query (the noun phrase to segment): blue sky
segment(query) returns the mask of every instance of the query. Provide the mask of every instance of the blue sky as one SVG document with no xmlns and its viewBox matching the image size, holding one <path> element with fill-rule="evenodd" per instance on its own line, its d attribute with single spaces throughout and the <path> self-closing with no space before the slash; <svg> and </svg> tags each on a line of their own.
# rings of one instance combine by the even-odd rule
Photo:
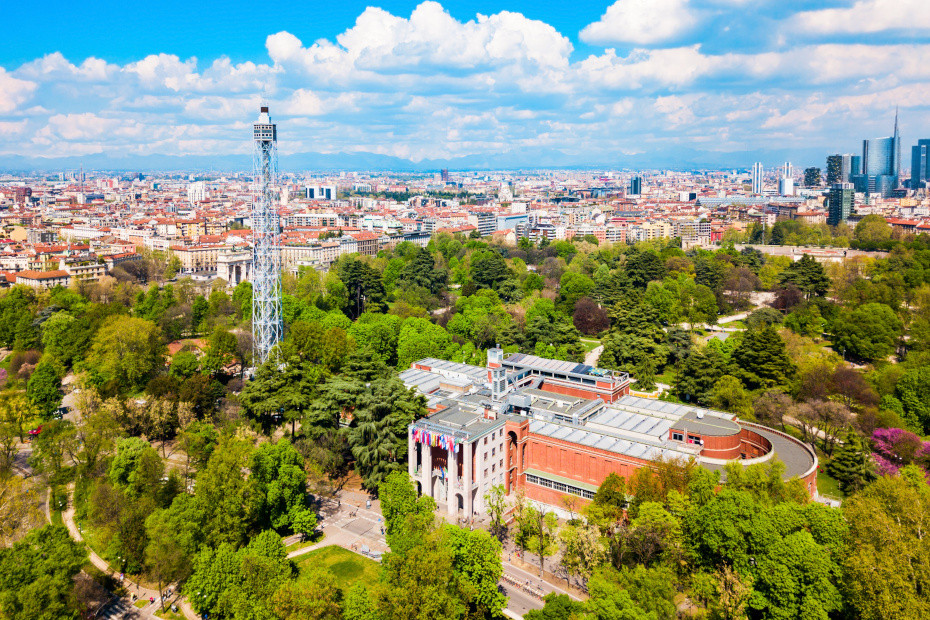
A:
<svg viewBox="0 0 930 620">
<path fill-rule="evenodd" d="M 930 3 L 925 0 L 837 0 L 830 2 L 759 0 L 618 0 L 614 2 L 389 2 L 275 3 L 273 12 L 256 3 L 159 2 L 152 6 L 106 0 L 89 3 L 7 3 L 4 38 L 0 51 L 0 154 L 51 157 L 95 154 L 228 154 L 248 151 L 248 128 L 263 91 L 281 128 L 281 152 L 370 152 L 417 160 L 490 153 L 559 151 L 583 161 L 602 161 L 654 151 L 675 154 L 779 149 L 855 151 L 863 138 L 889 134 L 895 104 L 900 105 L 905 146 L 930 132 Z"/>
</svg>

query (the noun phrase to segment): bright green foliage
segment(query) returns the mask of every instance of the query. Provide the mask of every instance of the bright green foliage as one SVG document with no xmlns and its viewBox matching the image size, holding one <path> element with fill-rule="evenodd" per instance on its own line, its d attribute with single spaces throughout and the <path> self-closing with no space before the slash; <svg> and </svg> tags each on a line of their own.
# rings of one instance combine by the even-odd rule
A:
<svg viewBox="0 0 930 620">
<path fill-rule="evenodd" d="M 378 488 L 379 496 L 386 529 L 386 539 L 392 551 L 402 553 L 423 541 L 421 534 L 429 530 L 433 522 L 433 512 L 435 508 L 435 503 L 430 496 L 418 496 L 409 475 L 404 471 L 395 471 L 388 475 Z"/>
<path fill-rule="evenodd" d="M 907 370 L 901 377 L 895 388 L 895 393 L 902 406 L 905 419 L 911 420 L 920 425 L 925 432 L 930 431 L 930 368 L 919 366 Z"/>
<path fill-rule="evenodd" d="M 62 398 L 60 387 L 62 374 L 60 365 L 55 359 L 44 358 L 36 367 L 27 384 L 27 395 L 40 415 L 48 417 L 60 406 Z"/>
<path fill-rule="evenodd" d="M 250 470 L 252 478 L 256 483 L 256 489 L 262 498 L 261 525 L 280 530 L 292 527 L 293 517 L 307 508 L 306 483 L 306 474 L 303 468 L 303 459 L 288 439 L 281 439 L 275 443 L 264 443 L 251 454 Z"/>
<path fill-rule="evenodd" d="M 659 614 L 655 611 L 648 611 L 638 604 L 619 578 L 618 571 L 608 568 L 604 568 L 596 573 L 588 583 L 589 600 L 583 604 L 587 613 L 585 617 L 594 620 L 660 620 Z"/>
<path fill-rule="evenodd" d="M 842 354 L 863 360 L 875 361 L 884 359 L 894 352 L 902 330 L 902 323 L 891 308 L 881 303 L 868 303 L 849 310 L 842 310 L 833 323 L 834 347 Z"/>
<path fill-rule="evenodd" d="M 160 483 L 164 470 L 164 465 L 156 450 L 145 440 L 138 437 L 117 439 L 116 448 L 116 453 L 110 464 L 108 475 L 110 481 L 117 487 L 126 490 L 133 498 L 151 492 L 154 487 Z"/>
<path fill-rule="evenodd" d="M 390 314 L 364 313 L 353 323 L 348 332 L 356 341 L 360 349 L 367 347 L 377 354 L 384 363 L 390 366 L 397 364 L 397 357 L 398 341 L 403 321 L 399 316 Z"/>
<path fill-rule="evenodd" d="M 561 562 L 570 575 L 586 580 L 592 573 L 606 558 L 606 550 L 595 525 L 580 523 L 576 525 L 568 524 L 559 532 L 559 537 L 564 546 L 564 550 Z"/>
<path fill-rule="evenodd" d="M 738 461 L 732 461 L 724 466 L 728 489 L 746 491 L 752 496 L 754 500 L 767 505 L 773 503 L 791 501 L 801 503 L 807 501 L 807 494 L 805 489 L 800 485 L 800 481 L 796 479 L 785 481 L 786 466 L 781 460 L 774 458 L 763 462 L 745 466 Z"/>
<path fill-rule="evenodd" d="M 204 540 L 212 547 L 227 542 L 237 546 L 246 541 L 248 533 L 261 515 L 263 500 L 258 481 L 246 474 L 251 455 L 251 446 L 246 442 L 225 436 L 212 454 L 205 468 L 199 472 L 196 481 L 196 497 L 205 514 Z"/>
<path fill-rule="evenodd" d="M 842 607 L 842 600 L 836 584 L 841 571 L 829 549 L 816 542 L 809 532 L 803 530 L 791 534 L 776 542 L 759 561 L 754 586 L 756 593 L 750 604 L 767 618 L 782 619 L 807 618 L 825 620 Z"/>
<path fill-rule="evenodd" d="M 382 580 L 375 588 L 370 600 L 360 589 L 350 594 L 353 601 L 346 603 L 349 618 L 368 619 L 373 618 L 371 598 L 381 618 L 498 618 L 507 599 L 497 592 L 497 583 L 502 573 L 500 542 L 482 530 L 468 531 L 449 524 L 436 529 L 434 522 L 435 503 L 428 497 L 417 498 L 412 482 L 405 472 L 394 472 L 380 485 L 379 490 L 391 550 L 384 558 Z"/>
<path fill-rule="evenodd" d="M 58 475 L 65 464 L 69 452 L 76 451 L 75 430 L 73 424 L 66 420 L 53 420 L 43 424 L 42 432 L 33 442 L 32 456 L 30 458 L 30 464 L 39 472 L 46 473 L 54 477 Z"/>
<path fill-rule="evenodd" d="M 456 313 L 449 322 L 447 326 L 448 331 L 464 338 L 481 348 L 488 348 L 493 346 L 500 340 L 499 336 L 508 326 L 511 322 L 511 317 L 504 308 L 496 292 L 492 290 L 480 290 L 470 297 L 460 297 L 456 304 Z"/>
<path fill-rule="evenodd" d="M 891 238 L 892 231 L 891 227 L 881 215 L 871 214 L 862 218 L 856 225 L 854 231 L 854 236 L 857 241 L 868 243 L 881 243 L 887 241 Z"/>
<path fill-rule="evenodd" d="M 38 348 L 40 339 L 35 317 L 30 311 L 26 311 L 16 317 L 15 324 L 13 346 L 14 350 L 22 351 Z"/>
<path fill-rule="evenodd" d="M 133 312 L 135 316 L 151 321 L 156 321 L 164 315 L 167 309 L 178 303 L 172 285 L 166 285 L 162 288 L 153 283 L 150 286 L 147 293 L 142 291 L 137 295 L 136 302 Z"/>
<path fill-rule="evenodd" d="M 204 356 L 203 362 L 204 370 L 214 375 L 220 373 L 222 369 L 236 361 L 238 344 L 236 336 L 228 330 L 221 328 L 217 328 L 211 336 L 209 341 L 209 345 Z"/>
<path fill-rule="evenodd" d="M 586 609 L 583 603 L 575 601 L 565 594 L 557 594 L 553 592 L 548 594 L 544 598 L 544 607 L 538 610 L 534 609 L 530 610 L 523 616 L 524 620 L 571 620 L 579 615 Z"/>
<path fill-rule="evenodd" d="M 796 333 L 812 338 L 820 338 L 823 334 L 826 328 L 826 322 L 823 318 L 817 305 L 809 303 L 805 303 L 799 306 L 784 319 L 784 325 Z"/>
<path fill-rule="evenodd" d="M 562 312 L 571 315 L 574 311 L 575 304 L 580 298 L 589 296 L 595 286 L 594 281 L 586 275 L 573 272 L 566 272 L 561 276 L 557 305 Z"/>
<path fill-rule="evenodd" d="M 159 553 L 164 549 L 180 554 L 188 567 L 203 544 L 203 535 L 204 513 L 197 499 L 186 493 L 180 493 L 172 502 L 168 508 L 158 510 L 147 517 L 145 524 L 150 542 L 151 553 Z"/>
<path fill-rule="evenodd" d="M 711 405 L 716 408 L 737 414 L 743 418 L 752 418 L 752 395 L 746 391 L 741 382 L 735 377 L 731 375 L 724 375 L 715 384 L 711 393 Z"/>
<path fill-rule="evenodd" d="M 216 549 L 206 548 L 195 558 L 193 574 L 186 585 L 186 592 L 195 594 L 189 597 L 192 605 L 198 613 L 207 612 L 214 616 L 239 620 L 272 620 L 277 617 L 274 613 L 274 595 L 291 577 L 292 569 L 281 539 L 272 532 L 263 532 L 246 547 L 236 552 L 229 544 L 223 544 Z"/>
<path fill-rule="evenodd" d="M 343 620 L 340 602 L 341 594 L 334 575 L 322 568 L 301 573 L 298 580 L 284 583 L 274 594 L 271 601 L 271 606 L 276 618 L 283 620 Z"/>
<path fill-rule="evenodd" d="M 110 381 L 119 392 L 142 386 L 153 372 L 160 366 L 163 348 L 157 326 L 149 321 L 134 317 L 112 317 L 106 320 L 94 338 L 90 354 L 95 363 L 94 369 L 98 371 L 104 381 Z"/>
<path fill-rule="evenodd" d="M 453 570 L 460 582 L 470 608 L 470 615 L 477 617 L 499 617 L 507 601 L 506 597 L 498 591 L 497 586 L 503 572 L 501 560 L 501 543 L 484 530 L 470 530 L 446 524 L 446 543 L 451 553 Z"/>
<path fill-rule="evenodd" d="M 80 617 L 71 595 L 74 590 L 73 579 L 87 559 L 86 552 L 82 546 L 72 540 L 64 527 L 47 525 L 31 532 L 22 540 L 7 548 L 0 548 L 0 615 L 6 618 L 28 620 L 55 620 Z"/>
<path fill-rule="evenodd" d="M 199 369 L 200 365 L 200 361 L 196 355 L 189 351 L 180 351 L 172 357 L 169 374 L 174 377 L 183 380 L 195 374 Z"/>
<path fill-rule="evenodd" d="M 904 476 L 882 477 L 859 494 L 845 501 L 843 507 L 849 525 L 848 552 L 842 560 L 843 566 L 845 600 L 860 619 L 867 620 L 882 620 L 888 618 L 915 620 L 930 617 L 930 598 L 926 595 L 930 588 L 930 540 L 926 535 L 930 513 L 930 492 L 920 473 L 913 483 Z"/>
<path fill-rule="evenodd" d="M 42 325 L 42 342 L 46 352 L 51 354 L 68 366 L 79 360 L 89 346 L 89 331 L 86 321 L 76 319 L 69 313 L 62 310 L 51 315 Z"/>
<path fill-rule="evenodd" d="M 24 285 L 12 287 L 6 294 L 0 296 L 0 344 L 7 348 L 14 348 L 17 328 L 24 315 L 31 315 L 30 306 L 35 301 L 35 291 Z"/>
<path fill-rule="evenodd" d="M 408 368 L 413 361 L 429 357 L 444 359 L 451 355 L 456 348 L 449 333 L 442 327 L 422 318 L 409 318 L 404 322 L 399 334 L 397 349 L 397 369 L 402 370 Z"/>
<path fill-rule="evenodd" d="M 684 524 L 685 536 L 696 554 L 699 565 L 711 569 L 724 565 L 733 566 L 738 572 L 748 572 L 750 568 L 750 557 L 761 555 L 774 534 L 751 495 L 744 491 L 735 491 L 726 486 L 713 499 L 688 514 Z"/>
<path fill-rule="evenodd" d="M 343 616 L 344 620 L 379 620 L 375 602 L 364 584 L 359 582 L 353 585 L 348 591 L 345 596 L 343 607 Z"/>
</svg>

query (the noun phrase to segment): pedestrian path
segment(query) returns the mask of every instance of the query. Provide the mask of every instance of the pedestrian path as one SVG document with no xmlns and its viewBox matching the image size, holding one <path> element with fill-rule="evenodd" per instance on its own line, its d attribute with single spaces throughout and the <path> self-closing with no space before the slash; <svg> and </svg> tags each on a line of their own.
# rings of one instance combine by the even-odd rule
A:
<svg viewBox="0 0 930 620">
<path fill-rule="evenodd" d="M 88 547 L 89 561 L 104 574 L 109 575 L 122 584 L 127 594 L 122 597 L 115 597 L 100 610 L 97 618 L 154 618 L 156 611 L 160 610 L 161 593 L 127 579 L 122 573 L 112 570 L 108 563 Z M 72 538 L 79 542 L 84 542 L 82 531 L 74 521 L 73 494 L 73 482 L 68 489 L 68 507 L 62 514 L 64 523 Z M 165 599 L 165 607 L 176 604 L 185 617 L 191 620 L 198 620 L 199 616 L 190 607 L 186 600 L 178 595 L 174 584 L 167 584 L 166 591 L 170 588 L 173 594 Z M 138 608 L 133 605 L 133 595 L 139 600 L 153 600 L 148 605 Z"/>
</svg>

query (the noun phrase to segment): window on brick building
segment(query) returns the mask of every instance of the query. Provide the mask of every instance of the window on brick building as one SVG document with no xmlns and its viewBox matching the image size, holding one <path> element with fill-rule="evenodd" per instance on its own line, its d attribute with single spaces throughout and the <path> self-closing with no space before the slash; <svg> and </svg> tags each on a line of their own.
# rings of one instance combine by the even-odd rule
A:
<svg viewBox="0 0 930 620">
<path fill-rule="evenodd" d="M 683 441 L 684 437 L 682 433 L 678 432 L 673 432 L 672 435 L 672 439 L 676 441 Z"/>
</svg>

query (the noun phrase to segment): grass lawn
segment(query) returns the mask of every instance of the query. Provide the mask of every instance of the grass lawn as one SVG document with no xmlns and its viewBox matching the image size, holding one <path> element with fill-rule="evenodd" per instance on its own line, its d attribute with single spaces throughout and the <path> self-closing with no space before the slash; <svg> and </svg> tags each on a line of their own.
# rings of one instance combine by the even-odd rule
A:
<svg viewBox="0 0 930 620">
<path fill-rule="evenodd" d="M 134 607 L 138 608 L 142 608 L 145 607 L 151 603 L 146 599 L 140 599 L 133 603 Z"/>
<path fill-rule="evenodd" d="M 159 609 L 159 610 L 155 612 L 155 616 L 159 618 L 163 618 L 169 620 L 185 620 L 185 616 L 180 612 L 172 612 L 167 606 L 164 612 Z"/>
<path fill-rule="evenodd" d="M 581 344 L 583 345 L 585 353 L 589 352 L 598 346 L 602 343 L 598 340 L 581 339 Z"/>
<path fill-rule="evenodd" d="M 675 377 L 675 373 L 673 369 L 669 369 L 664 372 L 655 376 L 655 383 L 662 383 L 668 385 L 672 385 L 674 381 Z"/>
<path fill-rule="evenodd" d="M 820 470 L 817 476 L 817 486 L 819 494 L 823 496 L 838 500 L 842 500 L 845 496 L 840 489 L 838 481 L 828 475 L 824 471 Z"/>
<path fill-rule="evenodd" d="M 314 545 L 320 542 L 325 539 L 325 534 L 319 534 L 318 537 L 301 542 L 294 543 L 285 547 L 288 553 L 310 546 Z"/>
<path fill-rule="evenodd" d="M 380 567 L 376 561 L 361 556 L 336 545 L 330 545 L 316 550 L 299 557 L 296 561 L 298 568 L 301 572 L 307 571 L 312 567 L 321 567 L 326 569 L 336 577 L 340 588 L 345 591 L 359 581 L 367 585 L 375 584 L 379 577 Z"/>
<path fill-rule="evenodd" d="M 746 329 L 747 327 L 744 320 L 739 320 L 720 324 L 721 327 L 730 328 L 742 329 Z"/>
</svg>

